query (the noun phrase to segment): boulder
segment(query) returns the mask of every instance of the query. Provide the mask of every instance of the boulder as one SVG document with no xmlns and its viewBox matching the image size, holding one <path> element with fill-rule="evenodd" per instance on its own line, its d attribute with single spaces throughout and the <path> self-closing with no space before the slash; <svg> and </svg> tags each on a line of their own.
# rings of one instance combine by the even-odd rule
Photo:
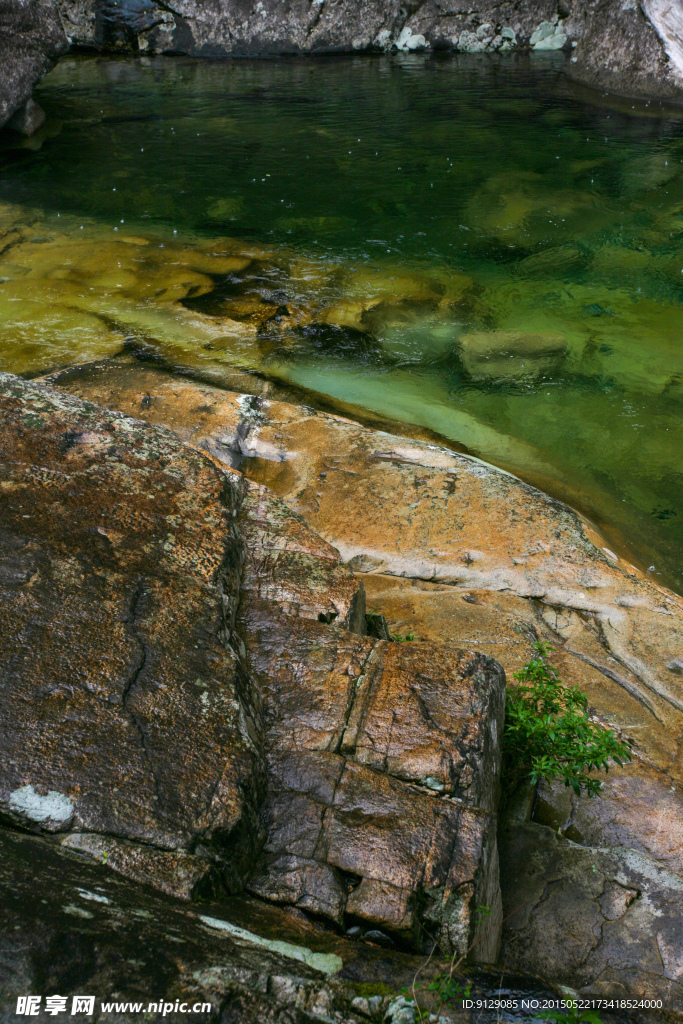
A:
<svg viewBox="0 0 683 1024">
<path fill-rule="evenodd" d="M 451 967 L 435 953 L 428 964 L 425 957 L 382 948 L 371 936 L 365 941 L 344 937 L 307 920 L 303 914 L 282 909 L 250 897 L 232 897 L 220 903 L 189 904 L 113 874 L 107 868 L 54 846 L 49 840 L 0 828 L 0 926 L 3 938 L 0 954 L 0 1021 L 17 1021 L 17 1000 L 31 994 L 40 997 L 39 1024 L 56 1019 L 46 1008 L 46 998 L 57 996 L 66 1001 L 63 1017 L 71 1017 L 74 996 L 93 997 L 93 1017 L 118 1022 L 199 1020 L 235 1024 L 354 1024 L 390 1019 L 403 1000 L 398 994 L 412 985 L 417 973 L 425 985 Z M 497 999 L 502 985 L 510 998 L 532 1001 L 553 995 L 535 980 L 471 967 L 460 981 L 471 985 L 473 999 Z M 497 1010 L 460 1012 L 445 1008 L 441 1020 L 461 1024 L 497 1024 Z M 86 1007 L 74 1019 L 87 1019 Z"/>
<path fill-rule="evenodd" d="M 645 0 L 641 3 L 606 3 L 599 0 L 590 0 L 577 6 L 574 17 L 577 45 L 568 66 L 569 77 L 594 88 L 633 97 L 680 100 L 683 95 L 683 18 L 678 4 L 660 0 Z"/>
<path fill-rule="evenodd" d="M 14 116 L 12 127 L 26 134 L 32 134 L 42 123 L 40 108 L 31 98 L 33 88 L 37 81 L 51 69 L 58 57 L 68 49 L 68 43 L 61 25 L 57 5 L 37 0 L 1 0 L 0 5 L 0 128 Z"/>
<path fill-rule="evenodd" d="M 360 922 L 379 927 L 409 946 L 423 946 L 420 924 L 437 937 L 442 948 L 486 962 L 496 959 L 501 920 L 495 838 L 505 677 L 491 660 L 462 652 L 450 645 L 420 645 L 414 649 L 358 635 L 364 628 L 364 594 L 342 566 L 335 551 L 294 518 L 264 487 L 252 485 L 240 518 L 248 552 L 238 624 L 246 648 L 249 668 L 262 692 L 270 791 L 262 814 L 267 843 L 248 889 L 261 897 L 294 906 L 344 925 Z M 480 920 L 477 907 L 489 906 L 490 915 Z"/>
<path fill-rule="evenodd" d="M 329 918 L 339 926 L 358 919 L 411 946 L 423 947 L 421 927 L 447 950 L 488 963 L 496 958 L 501 924 L 496 835 L 505 675 L 493 660 L 445 644 L 407 647 L 365 637 L 364 592 L 335 550 L 269 490 L 167 432 L 48 387 L 1 377 L 2 447 L 3 634 L 8 636 L 0 672 L 4 728 L 0 735 L 7 770 L 0 775 L 0 808 L 7 822 L 55 837 L 60 844 L 174 895 L 204 897 L 242 889 Z M 226 463 L 241 455 L 241 428 L 212 445 Z"/>
<path fill-rule="evenodd" d="M 117 1021 L 151 1020 L 182 1021 L 192 1015 L 195 1019 L 229 1022 L 259 1021 L 268 1024 L 308 1024 L 320 1018 L 340 1024 L 359 1024 L 362 1019 L 350 1006 L 355 993 L 336 978 L 344 962 L 336 952 L 315 951 L 298 941 L 271 940 L 234 921 L 235 914 L 211 905 L 196 909 L 153 892 L 148 887 L 116 877 L 105 869 L 35 837 L 0 829 L 0 926 L 4 937 L 0 963 L 0 1020 L 16 1020 L 18 1000 L 32 994 L 40 997 L 39 1022 L 55 1019 L 47 1010 L 46 998 L 61 996 L 64 1016 L 72 1014 L 74 996 L 95 997 L 94 1016 Z M 270 915 L 270 928 L 287 933 L 287 922 Z M 257 925 L 262 932 L 265 922 L 263 913 Z M 101 1006 L 111 999 L 109 1010 Z"/>
<path fill-rule="evenodd" d="M 385 886 L 386 878 L 362 875 L 349 861 L 354 849 L 351 832 L 342 832 L 345 844 L 335 846 L 334 831 L 347 814 L 336 811 L 345 774 L 355 784 L 375 756 L 372 740 L 386 735 L 386 708 L 400 708 L 400 720 L 413 723 L 411 701 L 392 704 L 393 680 L 403 657 L 455 647 L 494 656 L 512 677 L 533 654 L 532 644 L 541 639 L 554 645 L 551 660 L 563 680 L 588 694 L 592 716 L 631 741 L 635 761 L 608 773 L 602 798 L 575 800 L 561 786 L 541 790 L 535 814 L 568 837 L 562 849 L 627 848 L 668 873 L 670 889 L 681 871 L 679 835 L 683 826 L 683 796 L 678 739 L 681 727 L 680 652 L 683 647 L 683 603 L 616 555 L 578 514 L 513 477 L 469 457 L 417 439 L 399 438 L 345 419 L 270 399 L 262 381 L 233 376 L 234 385 L 261 395 L 250 398 L 133 367 L 110 363 L 54 376 L 55 383 L 85 397 L 140 413 L 172 427 L 226 461 L 239 461 L 246 476 L 275 492 L 341 553 L 364 586 L 368 612 L 387 621 L 389 634 L 413 635 L 418 643 L 397 645 L 362 636 L 321 642 L 313 614 L 299 623 L 288 677 L 304 689 L 291 703 L 266 701 L 265 727 L 271 737 L 270 793 L 264 812 L 272 823 L 255 884 L 266 886 L 283 902 L 306 905 L 312 874 L 326 867 L 342 873 L 340 888 L 325 873 L 328 915 L 334 917 L 344 903 L 349 917 L 362 923 L 361 898 L 374 907 L 375 919 L 401 941 L 412 924 L 409 899 Z M 400 743 L 381 780 L 392 792 L 382 799 L 389 811 L 406 785 L 424 790 L 429 775 L 442 786 L 446 777 L 427 766 L 431 739 L 418 754 Z M 349 695 L 349 673 L 360 680 L 370 651 L 376 653 L 359 690 L 372 695 L 369 741 L 357 741 L 350 760 L 342 737 L 359 735 L 346 709 L 360 707 Z M 641 945 L 651 941 L 643 931 L 619 969 L 620 985 L 635 993 Z M 250 654 L 254 674 L 268 673 L 264 646 L 256 659 Z M 538 825 L 522 826 L 540 841 L 548 834 Z M 265 602 L 257 613 L 267 618 L 281 612 Z M 305 749 L 293 753 L 289 736 Z"/>
<path fill-rule="evenodd" d="M 508 331 L 467 332 L 458 339 L 457 350 L 463 368 L 474 380 L 539 378 L 545 374 L 557 373 L 567 355 L 567 346 L 564 338 L 556 335 L 532 334 Z"/>
<path fill-rule="evenodd" d="M 660 1000 L 671 1017 L 683 1014 L 682 958 L 683 940 L 683 880 L 645 855 L 623 848 L 604 849 L 580 847 L 541 825 L 527 824 L 502 833 L 501 854 L 504 913 L 508 919 L 502 956 L 508 968 L 531 971 L 577 989 L 582 998 Z"/>
</svg>

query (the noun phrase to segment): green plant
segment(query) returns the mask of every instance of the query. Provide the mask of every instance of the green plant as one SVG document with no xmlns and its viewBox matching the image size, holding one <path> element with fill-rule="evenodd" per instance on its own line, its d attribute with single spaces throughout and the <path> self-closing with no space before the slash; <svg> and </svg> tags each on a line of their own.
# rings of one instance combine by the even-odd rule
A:
<svg viewBox="0 0 683 1024">
<path fill-rule="evenodd" d="M 415 1011 L 416 1024 L 429 1021 L 439 1020 L 441 1008 L 450 1003 L 454 1006 L 469 998 L 471 991 L 471 983 L 465 979 L 462 983 L 453 976 L 458 974 L 463 961 L 480 940 L 476 938 L 465 954 L 459 955 L 455 952 L 451 958 L 449 969 L 435 975 L 429 983 L 418 984 L 417 979 L 419 975 L 429 964 L 437 946 L 433 946 L 426 962 L 417 970 L 411 986 L 402 989 L 401 994 L 412 1003 Z M 480 923 L 490 916 L 492 907 L 480 905 L 475 908 L 474 914 L 476 921 Z"/>
<path fill-rule="evenodd" d="M 408 1000 L 412 1002 L 415 1010 L 415 1017 L 417 1024 L 431 1020 L 438 1019 L 442 1008 L 449 1003 L 455 1004 L 470 997 L 471 989 L 471 983 L 467 982 L 463 985 L 452 977 L 452 973 L 438 973 L 428 984 L 403 988 L 400 993 Z M 419 998 L 429 992 L 428 1005 Z"/>
<path fill-rule="evenodd" d="M 549 644 L 535 643 L 537 655 L 514 675 L 519 684 L 508 689 L 503 746 L 503 783 L 508 794 L 525 782 L 535 785 L 539 781 L 561 779 L 579 795 L 584 790 L 590 798 L 600 791 L 602 782 L 588 776 L 595 768 L 608 771 L 610 760 L 620 764 L 632 757 L 629 747 L 618 739 L 613 731 L 604 729 L 590 721 L 588 714 L 588 698 L 576 687 L 563 687 L 557 673 L 548 661 Z"/>
<path fill-rule="evenodd" d="M 569 1005 L 567 1011 L 549 1011 L 532 1019 L 536 1021 L 551 1022 L 553 1024 L 604 1024 L 596 1011 L 589 1010 L 579 1011 L 578 1004 L 573 1000 Z"/>
<path fill-rule="evenodd" d="M 412 642 L 415 638 L 412 631 L 405 634 L 395 634 L 391 635 L 392 641 L 401 643 Z"/>
</svg>

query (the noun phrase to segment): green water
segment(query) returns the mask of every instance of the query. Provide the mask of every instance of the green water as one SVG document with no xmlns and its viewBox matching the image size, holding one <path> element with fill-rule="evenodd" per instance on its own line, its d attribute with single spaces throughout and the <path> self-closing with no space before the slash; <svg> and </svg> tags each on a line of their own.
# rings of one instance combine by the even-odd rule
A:
<svg viewBox="0 0 683 1024">
<path fill-rule="evenodd" d="M 5 139 L 0 150 L 0 202 L 6 203 L 4 231 L 19 237 L 0 253 L 0 366 L 27 373 L 112 351 L 127 341 L 157 350 L 169 361 L 215 372 L 227 363 L 255 367 L 325 394 L 434 430 L 578 506 L 661 582 L 683 589 L 683 118 L 574 94 L 562 75 L 563 55 L 545 54 L 533 58 L 430 57 L 214 62 L 169 58 L 133 60 L 65 59 L 37 91 L 50 120 L 40 136 L 24 145 Z M 162 294 L 146 282 L 174 281 Z M 247 255 L 228 267 L 226 253 Z"/>
</svg>

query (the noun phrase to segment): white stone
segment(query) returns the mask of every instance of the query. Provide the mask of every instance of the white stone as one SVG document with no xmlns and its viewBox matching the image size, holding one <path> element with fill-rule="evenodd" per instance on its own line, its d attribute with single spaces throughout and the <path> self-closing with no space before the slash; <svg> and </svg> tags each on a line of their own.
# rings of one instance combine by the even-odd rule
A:
<svg viewBox="0 0 683 1024">
<path fill-rule="evenodd" d="M 429 45 L 424 36 L 420 34 L 413 34 L 412 30 L 408 27 L 404 27 L 395 43 L 396 48 L 403 51 L 410 51 L 427 48 Z"/>
<path fill-rule="evenodd" d="M 24 785 L 10 794 L 9 803 L 10 809 L 34 821 L 42 823 L 52 823 L 64 825 L 72 819 L 74 811 L 74 805 L 69 797 L 57 791 L 51 790 L 45 796 L 38 793 L 32 785 Z"/>
<path fill-rule="evenodd" d="M 683 78 L 683 4 L 678 0 L 642 0 L 642 5 L 645 13 L 655 29 L 670 60 L 678 76 Z"/>
<path fill-rule="evenodd" d="M 343 963 L 342 958 L 334 954 L 315 953 L 306 947 L 299 946 L 282 940 L 270 940 L 223 920 L 207 916 L 200 915 L 199 920 L 208 927 L 227 933 L 232 938 L 265 948 L 271 951 L 307 964 L 314 969 L 326 974 L 334 974 L 341 970 Z"/>
</svg>

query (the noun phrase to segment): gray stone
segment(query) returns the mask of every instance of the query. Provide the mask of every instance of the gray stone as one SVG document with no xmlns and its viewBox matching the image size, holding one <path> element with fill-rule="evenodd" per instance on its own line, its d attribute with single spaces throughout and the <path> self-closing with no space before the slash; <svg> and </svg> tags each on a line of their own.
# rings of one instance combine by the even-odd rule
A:
<svg viewBox="0 0 683 1024">
<path fill-rule="evenodd" d="M 533 973 L 571 987 L 585 997 L 662 999 L 669 1014 L 683 1013 L 682 959 L 683 937 L 683 879 L 641 852 L 625 848 L 602 849 L 578 846 L 542 825 L 522 824 L 504 831 L 501 837 L 501 876 L 505 920 L 502 957 L 508 968 Z"/>
<path fill-rule="evenodd" d="M 30 106 L 31 93 L 36 82 L 50 70 L 57 58 L 67 50 L 68 43 L 60 22 L 56 6 L 51 3 L 37 0 L 0 0 L 0 128 L 16 113 L 20 111 L 15 128 L 30 136 L 39 127 L 40 109 L 37 104 Z"/>
<path fill-rule="evenodd" d="M 95 1020 L 100 1014 L 100 999 L 143 1001 L 144 1012 L 102 1013 L 101 1019 L 179 1022 L 194 1020 L 270 1024 L 308 1024 L 317 1019 L 332 1020 L 339 1024 L 361 1024 L 350 1002 L 354 994 L 335 978 L 343 960 L 334 953 L 316 952 L 299 943 L 265 937 L 230 920 L 225 908 L 203 907 L 201 912 L 153 892 L 147 887 L 120 878 L 37 837 L 17 834 L 0 828 L 0 928 L 3 938 L 0 954 L 0 1021 L 16 1020 L 17 998 L 32 993 L 43 997 L 39 1023 L 55 1020 L 46 1013 L 44 997 L 58 993 L 67 999 L 65 1018 L 71 1013 L 73 995 L 96 996 Z M 196 1004 L 207 1004 L 202 1012 L 188 1012 Z M 269 929 L 283 923 L 276 912 Z M 186 1012 L 176 1011 L 176 1004 L 187 1004 Z M 260 926 L 269 921 L 267 908 Z"/>
<path fill-rule="evenodd" d="M 567 70 L 570 77 L 593 88 L 635 97 L 665 99 L 683 99 L 683 63 L 680 59 L 682 40 L 679 19 L 670 19 L 668 12 L 675 12 L 679 6 L 655 0 L 640 5 L 636 0 L 621 2 L 601 3 L 597 0 L 578 4 L 567 23 L 569 37 L 578 40 Z"/>
<path fill-rule="evenodd" d="M 40 106 L 33 98 L 29 98 L 12 116 L 8 123 L 8 127 L 24 135 L 29 136 L 33 135 L 45 122 L 46 114 Z"/>
</svg>

